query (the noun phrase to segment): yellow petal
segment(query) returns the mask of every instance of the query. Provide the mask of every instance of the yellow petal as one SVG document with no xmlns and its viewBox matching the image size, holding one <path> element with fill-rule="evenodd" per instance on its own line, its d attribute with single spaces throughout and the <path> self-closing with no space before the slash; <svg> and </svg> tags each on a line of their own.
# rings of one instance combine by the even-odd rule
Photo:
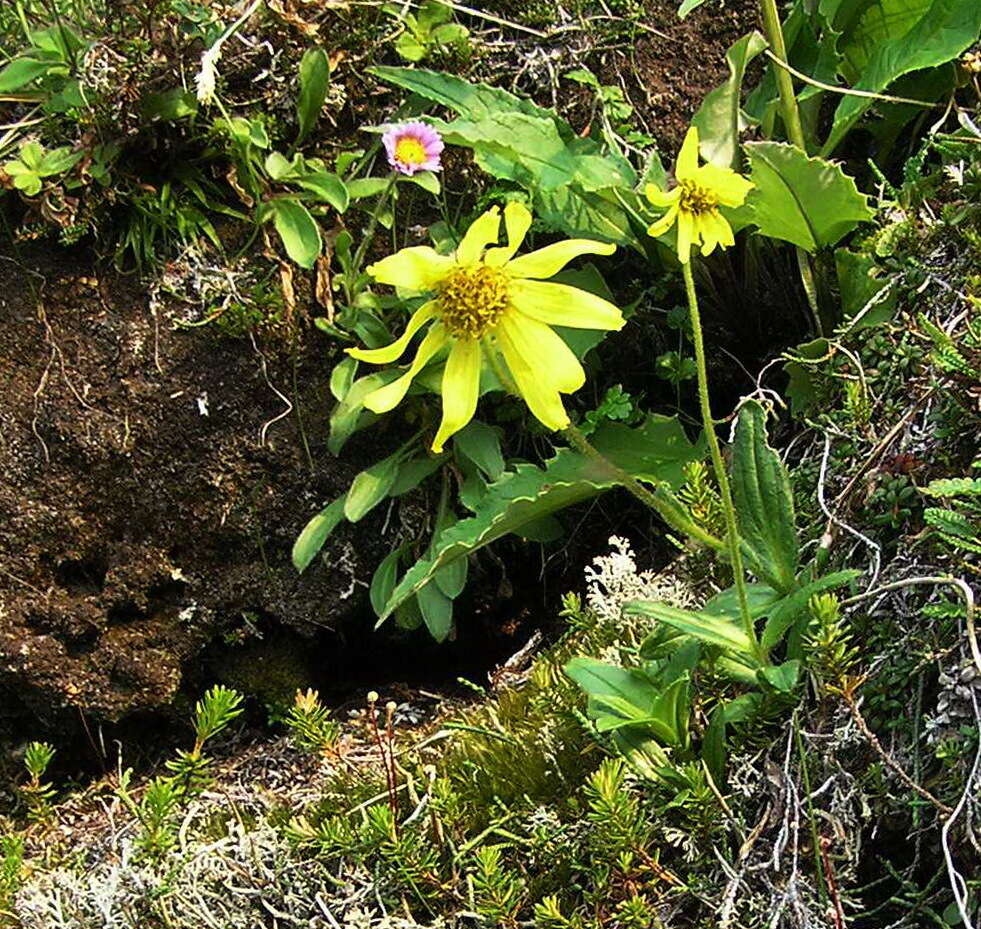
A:
<svg viewBox="0 0 981 929">
<path fill-rule="evenodd" d="M 719 244 L 724 247 L 728 247 L 734 245 L 734 236 L 732 228 L 728 221 L 718 210 L 712 212 L 713 219 L 716 229 L 716 234 Z"/>
<path fill-rule="evenodd" d="M 507 264 L 505 270 L 511 277 L 542 279 L 550 278 L 560 271 L 567 263 L 584 254 L 610 255 L 617 249 L 614 244 L 585 239 L 571 239 L 552 244 L 517 258 Z"/>
<path fill-rule="evenodd" d="M 675 173 L 678 180 L 691 179 L 698 167 L 698 150 L 699 144 L 697 127 L 691 126 L 687 132 L 678 157 Z"/>
<path fill-rule="evenodd" d="M 613 304 L 591 293 L 565 284 L 530 280 L 516 280 L 511 282 L 509 289 L 512 305 L 522 314 L 549 325 L 559 325 L 575 328 L 619 331 L 625 323 L 621 311 Z"/>
<path fill-rule="evenodd" d="M 703 256 L 707 256 L 714 250 L 718 243 L 718 231 L 712 212 L 705 212 L 694 217 L 694 240 L 696 245 L 701 243 L 701 252 Z"/>
<path fill-rule="evenodd" d="M 585 374 L 579 361 L 564 340 L 547 325 L 517 312 L 505 314 L 494 334 L 498 336 L 504 335 L 514 352 L 527 362 L 533 371 L 536 383 L 554 391 L 570 393 L 582 387 L 585 382 Z"/>
<path fill-rule="evenodd" d="M 367 349 L 351 348 L 347 349 L 347 353 L 358 360 L 378 364 L 385 364 L 396 360 L 403 355 L 415 333 L 436 315 L 437 305 L 436 301 L 429 301 L 418 308 L 410 318 L 406 328 L 402 335 L 394 342 L 387 346 L 376 349 Z"/>
<path fill-rule="evenodd" d="M 569 425 L 569 419 L 564 409 L 559 391 L 539 377 L 539 363 L 535 357 L 526 358 L 512 340 L 510 333 L 505 327 L 499 327 L 496 334 L 499 346 L 519 392 L 534 416 L 548 428 L 554 430 L 562 429 Z"/>
<path fill-rule="evenodd" d="M 366 270 L 377 282 L 417 291 L 432 291 L 441 279 L 453 269 L 454 263 L 452 257 L 439 255 L 434 249 L 428 246 L 415 246 L 404 249 L 369 266 Z"/>
<path fill-rule="evenodd" d="M 713 164 L 707 164 L 699 168 L 697 183 L 713 192 L 722 205 L 733 207 L 741 205 L 745 200 L 746 196 L 753 186 L 752 182 L 733 171 Z"/>
<path fill-rule="evenodd" d="M 492 267 L 500 267 L 506 264 L 516 253 L 523 242 L 532 221 L 532 214 L 523 203 L 512 201 L 507 204 L 504 209 L 504 218 L 508 241 L 507 246 L 489 249 L 484 258 L 484 263 Z"/>
<path fill-rule="evenodd" d="M 648 235 L 656 238 L 662 235 L 669 230 L 674 223 L 679 214 L 679 207 L 676 202 L 668 209 L 666 213 L 648 227 L 647 231 Z"/>
<path fill-rule="evenodd" d="M 415 377 L 430 360 L 447 342 L 447 334 L 443 326 L 439 324 L 431 328 L 421 343 L 415 357 L 406 373 L 393 382 L 374 391 L 365 397 L 364 404 L 370 410 L 377 413 L 388 412 L 401 402 Z"/>
<path fill-rule="evenodd" d="M 494 206 L 475 220 L 470 226 L 456 251 L 456 262 L 460 265 L 471 265 L 479 261 L 486 247 L 497 242 L 499 234 L 500 218 L 500 212 L 498 207 Z"/>
<path fill-rule="evenodd" d="M 482 356 L 480 340 L 475 339 L 459 339 L 454 342 L 447 359 L 441 385 L 442 403 L 442 420 L 432 445 L 433 452 L 442 453 L 445 440 L 461 429 L 472 419 L 477 406 Z"/>
<path fill-rule="evenodd" d="M 676 187 L 670 191 L 664 191 L 653 184 L 647 184 L 645 188 L 645 195 L 651 204 L 657 207 L 665 208 L 676 202 L 680 196 L 680 189 Z"/>
<path fill-rule="evenodd" d="M 690 254 L 692 243 L 696 233 L 694 219 L 691 213 L 684 211 L 680 211 L 678 221 L 678 230 L 677 247 L 679 259 L 682 263 L 687 263 L 690 259 Z"/>
</svg>

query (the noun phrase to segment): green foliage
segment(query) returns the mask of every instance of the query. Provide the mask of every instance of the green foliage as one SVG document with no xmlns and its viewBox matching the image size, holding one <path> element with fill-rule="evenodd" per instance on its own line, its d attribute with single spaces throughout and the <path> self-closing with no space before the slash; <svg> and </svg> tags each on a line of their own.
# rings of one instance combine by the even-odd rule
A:
<svg viewBox="0 0 981 929">
<path fill-rule="evenodd" d="M 865 196 L 859 193 L 852 178 L 847 177 L 838 166 L 819 158 L 809 157 L 794 146 L 775 142 L 757 142 L 746 144 L 754 187 L 747 200 L 747 208 L 761 234 L 788 241 L 809 251 L 835 244 L 860 222 L 870 219 L 873 213 L 867 205 Z"/>
<path fill-rule="evenodd" d="M 195 744 L 190 751 L 179 750 L 174 758 L 167 760 L 166 767 L 172 774 L 158 776 L 151 780 L 138 798 L 130 789 L 133 773 L 131 769 L 124 770 L 116 793 L 140 824 L 137 846 L 143 854 L 156 858 L 166 855 L 178 841 L 178 819 L 188 800 L 203 791 L 211 779 L 211 760 L 204 752 L 205 744 L 226 729 L 243 711 L 241 695 L 233 690 L 216 684 L 195 704 L 194 719 Z"/>
<path fill-rule="evenodd" d="M 562 450 L 541 469 L 531 465 L 519 465 L 487 488 L 473 517 L 461 520 L 441 534 L 432 546 L 432 554 L 416 563 L 396 586 L 380 619 L 384 619 L 409 596 L 421 590 L 439 571 L 499 538 L 618 484 L 620 479 L 606 464 L 570 450 Z M 593 437 L 593 445 L 614 465 L 643 480 L 679 485 L 682 465 L 696 457 L 696 447 L 688 442 L 676 420 L 665 417 L 651 417 L 643 426 L 636 429 L 613 423 L 607 425 Z"/>
<path fill-rule="evenodd" d="M 746 68 L 766 47 L 766 41 L 759 32 L 753 31 L 736 41 L 726 52 L 726 60 L 730 75 L 726 82 L 706 95 L 691 122 L 699 131 L 700 153 L 707 161 L 737 170 L 741 167 L 739 151 L 739 134 L 745 122 L 741 107 L 741 91 Z"/>
<path fill-rule="evenodd" d="M 48 818 L 51 811 L 51 802 L 55 795 L 55 789 L 42 780 L 55 754 L 55 748 L 47 742 L 32 741 L 25 747 L 24 764 L 30 779 L 18 789 L 27 808 L 28 816 L 32 821 L 41 822 Z"/>
<path fill-rule="evenodd" d="M 924 5 L 921 17 L 910 16 L 905 20 L 884 15 L 882 21 L 892 18 L 891 34 L 874 41 L 874 49 L 864 63 L 853 85 L 856 90 L 878 93 L 885 90 L 904 75 L 930 68 L 937 68 L 955 59 L 976 41 L 981 30 L 981 8 L 971 0 L 934 0 L 928 5 Z M 849 95 L 842 98 L 835 112 L 830 132 L 822 150 L 825 155 L 832 153 L 840 144 L 846 134 L 874 102 L 867 97 Z M 867 7 L 872 8 L 880 4 L 876 0 Z M 868 23 L 867 15 L 858 24 Z M 856 35 L 852 47 L 861 40 Z"/>
<path fill-rule="evenodd" d="M 966 553 L 981 554 L 981 478 L 953 478 L 935 480 L 923 489 L 923 494 L 946 501 L 947 507 L 927 507 L 924 511 L 924 519 L 939 539 L 952 549 Z"/>
<path fill-rule="evenodd" d="M 335 746 L 339 732 L 339 727 L 330 717 L 330 710 L 322 705 L 317 691 L 309 689 L 305 692 L 297 691 L 294 703 L 284 720 L 294 742 L 302 751 L 313 754 L 325 754 Z"/>
<path fill-rule="evenodd" d="M 752 570 L 778 592 L 787 593 L 794 585 L 799 565 L 799 553 L 792 492 L 785 466 L 766 441 L 766 413 L 758 403 L 751 401 L 744 404 L 738 418 L 733 452 L 732 485 L 740 534 L 746 546 Z"/>
<path fill-rule="evenodd" d="M 842 616 L 837 598 L 831 594 L 815 594 L 808 603 L 810 622 L 804 635 L 804 645 L 808 660 L 808 666 L 823 693 L 839 690 L 857 663 L 858 650 L 846 619 Z"/>
<path fill-rule="evenodd" d="M 28 196 L 35 196 L 41 192 L 45 179 L 57 177 L 72 168 L 81 158 L 81 153 L 73 153 L 69 147 L 61 147 L 46 151 L 36 142 L 28 142 L 21 146 L 16 158 L 5 163 L 2 167 L 13 180 L 14 187 Z"/>
<path fill-rule="evenodd" d="M 523 892 L 522 883 L 502 862 L 502 850 L 501 846 L 483 845 L 475 851 L 472 878 L 474 908 L 481 918 L 482 924 L 497 927 L 516 925 L 516 915 L 522 903 Z"/>
<path fill-rule="evenodd" d="M 551 227 L 573 236 L 583 236 L 630 245 L 643 253 L 643 246 L 633 227 L 631 215 L 620 203 L 624 198 L 637 200 L 630 190 L 637 181 L 636 173 L 626 159 L 591 139 L 578 137 L 567 123 L 552 112 L 500 89 L 471 83 L 457 77 L 424 70 L 378 67 L 371 69 L 374 75 L 454 111 L 459 118 L 450 122 L 432 121 L 448 142 L 473 149 L 476 162 L 493 177 L 518 183 L 529 192 L 536 214 Z"/>
<path fill-rule="evenodd" d="M 14 897 L 22 882 L 22 872 L 25 854 L 25 845 L 24 838 L 16 834 L 2 834 L 0 838 L 0 913 L 9 912 L 12 906 Z"/>
<path fill-rule="evenodd" d="M 318 119 L 326 97 L 330 81 L 330 69 L 327 56 L 323 49 L 315 47 L 307 50 L 301 59 L 299 67 L 299 90 L 296 103 L 298 131 L 295 145 L 299 145 L 309 135 Z"/>
<path fill-rule="evenodd" d="M 469 30 L 464 26 L 452 21 L 453 10 L 450 5 L 434 0 L 424 0 L 417 13 L 413 13 L 401 5 L 389 4 L 383 7 L 383 11 L 396 18 L 405 28 L 396 40 L 395 48 L 400 57 L 407 61 L 418 62 L 445 51 L 464 56 L 469 49 Z"/>
</svg>

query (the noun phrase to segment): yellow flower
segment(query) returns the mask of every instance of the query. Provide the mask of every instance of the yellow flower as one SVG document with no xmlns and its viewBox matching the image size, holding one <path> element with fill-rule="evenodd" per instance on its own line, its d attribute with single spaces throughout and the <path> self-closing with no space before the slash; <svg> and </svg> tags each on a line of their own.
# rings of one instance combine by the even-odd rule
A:
<svg viewBox="0 0 981 929">
<path fill-rule="evenodd" d="M 501 213 L 496 206 L 473 222 L 453 255 L 441 255 L 429 246 L 408 247 L 366 269 L 377 282 L 432 295 L 411 317 L 401 338 L 381 349 L 347 349 L 355 359 L 385 365 L 403 356 L 415 334 L 429 326 L 408 369 L 398 379 L 366 395 L 365 407 L 380 414 L 401 403 L 413 380 L 442 349 L 449 348 L 441 384 L 442 419 L 431 448 L 440 453 L 447 439 L 466 425 L 475 413 L 484 354 L 500 369 L 500 358 L 529 410 L 548 428 L 556 431 L 570 425 L 559 394 L 574 392 L 582 386 L 586 376 L 575 354 L 551 327 L 558 326 L 598 330 L 619 330 L 625 322 L 619 309 L 608 301 L 572 286 L 548 281 L 571 260 L 584 254 L 612 254 L 615 245 L 582 239 L 565 240 L 519 257 L 515 256 L 533 219 L 525 205 L 511 202 L 503 210 L 509 244 L 497 247 Z"/>
<path fill-rule="evenodd" d="M 646 196 L 654 206 L 667 208 L 666 212 L 648 228 L 648 234 L 655 238 L 665 233 L 677 221 L 677 250 L 681 263 L 688 263 L 692 245 L 700 245 L 702 254 L 709 255 L 718 244 L 724 247 L 734 244 L 733 230 L 718 207 L 736 207 L 742 204 L 753 185 L 750 181 L 730 169 L 710 163 L 698 166 L 698 130 L 693 126 L 688 130 L 679 155 L 675 171 L 677 186 L 668 193 L 649 183 L 645 190 Z"/>
</svg>

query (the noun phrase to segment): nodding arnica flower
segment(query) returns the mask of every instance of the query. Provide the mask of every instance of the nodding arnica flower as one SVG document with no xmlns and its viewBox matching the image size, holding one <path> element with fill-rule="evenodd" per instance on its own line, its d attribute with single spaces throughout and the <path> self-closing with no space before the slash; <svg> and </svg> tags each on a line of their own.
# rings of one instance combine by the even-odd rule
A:
<svg viewBox="0 0 981 929">
<path fill-rule="evenodd" d="M 437 130 L 421 122 L 410 122 L 389 127 L 382 137 L 389 163 L 395 171 L 411 176 L 420 171 L 440 171 L 440 156 L 445 146 Z"/>
</svg>

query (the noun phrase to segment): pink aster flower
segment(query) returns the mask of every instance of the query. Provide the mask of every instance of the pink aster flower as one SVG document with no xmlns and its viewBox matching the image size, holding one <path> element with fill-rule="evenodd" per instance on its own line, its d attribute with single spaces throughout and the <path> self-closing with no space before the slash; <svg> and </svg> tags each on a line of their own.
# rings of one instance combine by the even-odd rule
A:
<svg viewBox="0 0 981 929">
<path fill-rule="evenodd" d="M 411 122 L 392 126 L 382 137 L 390 165 L 397 171 L 410 176 L 419 171 L 435 171 L 440 169 L 440 154 L 443 150 L 444 144 L 438 132 L 430 126 L 420 122 Z"/>
</svg>

